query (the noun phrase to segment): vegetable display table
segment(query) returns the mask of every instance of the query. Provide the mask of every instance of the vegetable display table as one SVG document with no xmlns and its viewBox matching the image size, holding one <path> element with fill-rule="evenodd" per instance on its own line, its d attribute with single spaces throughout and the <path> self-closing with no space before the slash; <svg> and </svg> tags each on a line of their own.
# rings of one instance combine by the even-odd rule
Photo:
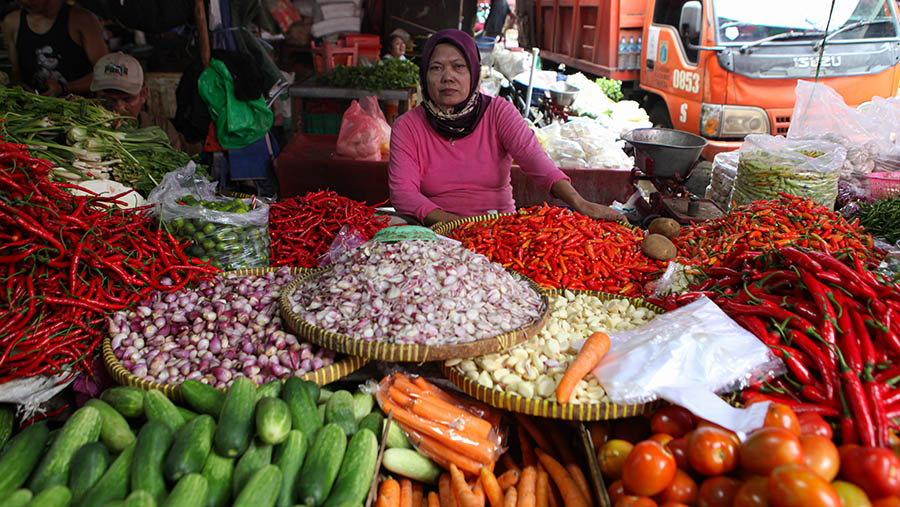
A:
<svg viewBox="0 0 900 507">
<path fill-rule="evenodd" d="M 390 199 L 387 179 L 388 163 L 386 159 L 378 162 L 354 160 L 336 155 L 337 135 L 320 135 L 298 134 L 285 147 L 276 161 L 276 173 L 279 181 L 281 197 L 289 197 L 316 190 L 328 188 L 343 196 L 373 205 Z M 608 205 L 614 201 L 625 202 L 633 191 L 630 171 L 622 169 L 562 169 L 570 177 L 573 185 L 587 200 Z M 514 164 L 511 173 L 514 200 L 519 208 L 547 203 L 553 205 L 565 205 L 536 184 Z"/>
</svg>

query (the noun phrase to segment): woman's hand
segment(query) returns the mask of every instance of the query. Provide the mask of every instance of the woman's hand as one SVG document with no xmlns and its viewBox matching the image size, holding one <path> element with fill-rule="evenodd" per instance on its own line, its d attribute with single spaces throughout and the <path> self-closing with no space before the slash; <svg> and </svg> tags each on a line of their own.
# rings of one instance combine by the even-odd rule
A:
<svg viewBox="0 0 900 507">
<path fill-rule="evenodd" d="M 602 205 L 587 201 L 584 202 L 576 211 L 591 218 L 599 220 L 614 221 L 627 224 L 628 222 L 626 217 L 608 206 Z"/>
</svg>

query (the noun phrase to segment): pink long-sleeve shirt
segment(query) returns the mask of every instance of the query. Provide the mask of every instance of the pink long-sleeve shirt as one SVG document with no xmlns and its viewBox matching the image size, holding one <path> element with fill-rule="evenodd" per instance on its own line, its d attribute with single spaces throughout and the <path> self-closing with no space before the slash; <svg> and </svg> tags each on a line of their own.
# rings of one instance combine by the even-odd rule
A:
<svg viewBox="0 0 900 507">
<path fill-rule="evenodd" d="M 438 209 L 462 216 L 472 216 L 484 214 L 490 211 L 507 212 L 516 210 L 510 180 L 511 163 L 513 158 L 525 173 L 534 179 L 537 184 L 549 192 L 553 184 L 568 177 L 558 169 L 541 147 L 535 135 L 509 101 L 495 98 L 490 103 L 481 120 L 472 133 L 467 136 L 452 141 L 442 137 L 428 124 L 424 107 L 420 106 L 399 117 L 392 128 L 389 169 L 390 201 L 398 213 L 414 216 L 421 221 L 433 210 Z"/>
</svg>

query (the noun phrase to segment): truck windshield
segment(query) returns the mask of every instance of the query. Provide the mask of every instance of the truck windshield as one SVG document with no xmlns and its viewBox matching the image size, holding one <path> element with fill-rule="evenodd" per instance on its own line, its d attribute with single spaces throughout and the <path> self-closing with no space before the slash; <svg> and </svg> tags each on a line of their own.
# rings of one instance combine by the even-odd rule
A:
<svg viewBox="0 0 900 507">
<path fill-rule="evenodd" d="M 726 0 L 714 0 L 713 4 L 717 25 L 717 42 L 724 45 L 742 45 L 791 31 L 791 36 L 778 37 L 773 40 L 793 40 L 808 35 L 811 40 L 820 39 L 825 31 L 832 0 Z M 896 18 L 890 4 L 893 0 L 836 0 L 829 30 L 829 42 L 889 37 L 897 37 Z"/>
</svg>

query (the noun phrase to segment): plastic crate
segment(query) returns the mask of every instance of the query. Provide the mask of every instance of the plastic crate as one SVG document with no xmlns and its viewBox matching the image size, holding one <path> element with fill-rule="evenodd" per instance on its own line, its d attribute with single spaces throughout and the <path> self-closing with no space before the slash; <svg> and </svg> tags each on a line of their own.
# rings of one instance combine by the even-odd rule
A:
<svg viewBox="0 0 900 507">
<path fill-rule="evenodd" d="M 872 196 L 876 199 L 884 199 L 897 196 L 900 196 L 900 172 L 876 172 L 867 175 L 870 185 Z"/>
</svg>

